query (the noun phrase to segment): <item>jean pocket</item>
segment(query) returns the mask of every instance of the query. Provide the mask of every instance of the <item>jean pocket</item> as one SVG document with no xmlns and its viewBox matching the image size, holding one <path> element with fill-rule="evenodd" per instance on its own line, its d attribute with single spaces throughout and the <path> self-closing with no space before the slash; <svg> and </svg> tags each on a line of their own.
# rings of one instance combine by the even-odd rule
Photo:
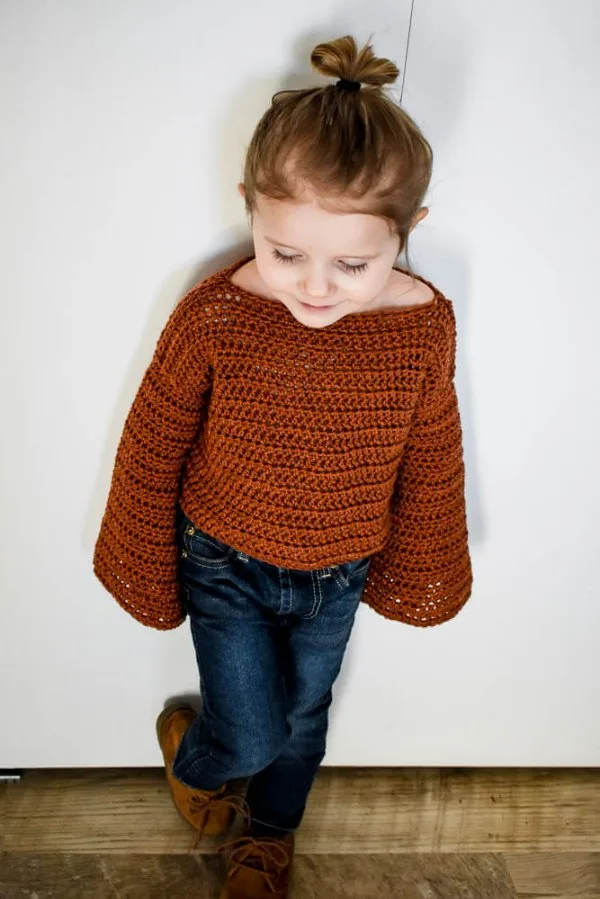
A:
<svg viewBox="0 0 600 899">
<path fill-rule="evenodd" d="M 187 559 L 206 568 L 221 568 L 228 565 L 234 550 L 225 543 L 198 528 L 186 517 L 183 527 L 181 538 L 181 559 Z"/>
<path fill-rule="evenodd" d="M 329 569 L 337 584 L 343 588 L 347 588 L 355 578 L 364 577 L 368 570 L 372 556 L 368 556 L 360 559 L 332 566 Z"/>
</svg>

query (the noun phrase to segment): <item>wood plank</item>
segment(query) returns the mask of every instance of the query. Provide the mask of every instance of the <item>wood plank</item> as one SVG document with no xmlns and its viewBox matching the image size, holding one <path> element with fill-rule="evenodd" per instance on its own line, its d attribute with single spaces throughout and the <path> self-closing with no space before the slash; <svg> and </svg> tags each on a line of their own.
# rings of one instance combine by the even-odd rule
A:
<svg viewBox="0 0 600 899">
<path fill-rule="evenodd" d="M 600 772 L 596 769 L 365 769 L 324 767 L 319 771 L 297 838 L 297 853 L 369 853 L 580 852 L 600 852 Z M 199 838 L 174 809 L 162 769 L 134 769 L 58 770 L 26 772 L 22 783 L 4 785 L 0 803 L 0 813 L 3 817 L 1 849 L 26 852 L 165 853 L 214 852 L 221 838 Z"/>
<path fill-rule="evenodd" d="M 172 856 L 77 854 L 59 854 L 3 853 L 0 857 L 0 896 L 4 899 L 96 899 L 113 899 L 125 896 L 129 899 L 164 899 L 173 895 L 179 899 L 198 899 L 202 897 L 218 897 L 222 880 L 222 860 L 213 856 L 178 855 Z"/>
<path fill-rule="evenodd" d="M 600 895 L 600 853 L 563 853 L 541 852 L 539 853 L 508 853 L 503 856 L 520 899 L 572 899 L 598 899 Z"/>
<path fill-rule="evenodd" d="M 57 899 L 162 899 L 166 896 L 176 896 L 180 899 L 218 899 L 226 868 L 225 859 L 221 856 L 78 854 L 50 854 L 8 853 L 0 857 L 0 896 L 4 899 Z M 290 888 L 290 899 L 313 899 L 318 896 L 330 899 L 363 899 L 367 897 L 384 896 L 393 899 L 463 899 L 468 895 L 482 899 L 518 899 L 504 865 L 497 856 L 482 854 L 472 856 L 386 855 L 353 856 L 302 855 L 295 857 Z"/>
</svg>

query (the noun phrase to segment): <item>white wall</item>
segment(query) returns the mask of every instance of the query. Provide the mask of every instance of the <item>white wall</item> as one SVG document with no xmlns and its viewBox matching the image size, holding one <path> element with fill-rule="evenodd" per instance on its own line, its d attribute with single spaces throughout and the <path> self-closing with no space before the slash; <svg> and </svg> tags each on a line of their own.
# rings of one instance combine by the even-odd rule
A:
<svg viewBox="0 0 600 899">
<path fill-rule="evenodd" d="M 235 9 L 156 0 L 95 3 L 62 0 L 51 7 L 28 0 L 3 5 L 0 17 L 2 140 L 0 144 L 3 410 L 1 536 L 0 704 L 5 725 L 0 736 L 0 767 L 159 765 L 153 722 L 165 698 L 198 688 L 188 626 L 164 634 L 145 629 L 127 616 L 92 576 L 91 558 L 124 420 L 163 323 L 190 284 L 249 249 L 249 235 L 236 185 L 251 131 L 276 89 L 322 83 L 307 62 L 314 43 L 352 32 L 402 68 L 410 21 L 410 45 L 402 100 L 432 142 L 436 157 L 427 218 L 414 235 L 412 259 L 454 301 L 459 327 L 457 381 L 463 420 L 475 588 L 469 604 L 452 622 L 424 631 L 388 621 L 361 607 L 332 706 L 327 765 L 597 765 L 600 759 L 599 674 L 595 651 L 600 613 L 593 561 L 598 557 L 597 337 L 600 322 L 594 282 L 600 179 L 597 171 L 600 7 L 590 2 L 416 0 L 410 20 L 410 2 L 377 4 L 365 22 L 362 4 L 310 4 L 282 9 L 274 0 Z"/>
</svg>

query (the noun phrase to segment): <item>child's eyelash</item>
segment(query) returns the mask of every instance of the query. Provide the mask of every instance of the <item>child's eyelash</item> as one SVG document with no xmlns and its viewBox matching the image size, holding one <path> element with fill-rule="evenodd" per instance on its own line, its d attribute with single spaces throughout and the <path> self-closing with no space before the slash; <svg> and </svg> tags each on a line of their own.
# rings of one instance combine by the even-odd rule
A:
<svg viewBox="0 0 600 899">
<path fill-rule="evenodd" d="M 341 261 L 340 264 L 346 273 L 355 274 L 363 272 L 368 267 L 368 263 L 363 263 L 355 266 L 349 265 Z M 295 256 L 288 256 L 280 253 L 277 249 L 273 249 L 273 255 L 277 261 L 290 264 L 293 263 L 296 258 Z"/>
</svg>

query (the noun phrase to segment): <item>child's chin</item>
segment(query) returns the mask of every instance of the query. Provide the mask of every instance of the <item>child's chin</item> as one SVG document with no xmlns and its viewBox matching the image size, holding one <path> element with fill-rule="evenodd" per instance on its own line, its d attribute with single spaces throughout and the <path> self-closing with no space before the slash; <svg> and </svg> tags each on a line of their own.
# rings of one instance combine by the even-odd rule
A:
<svg viewBox="0 0 600 899">
<path fill-rule="evenodd" d="M 318 329 L 327 326 L 344 317 L 344 313 L 339 310 L 339 304 L 328 309 L 320 311 L 313 312 L 304 308 L 299 302 L 291 311 L 297 319 L 306 326 Z"/>
</svg>

